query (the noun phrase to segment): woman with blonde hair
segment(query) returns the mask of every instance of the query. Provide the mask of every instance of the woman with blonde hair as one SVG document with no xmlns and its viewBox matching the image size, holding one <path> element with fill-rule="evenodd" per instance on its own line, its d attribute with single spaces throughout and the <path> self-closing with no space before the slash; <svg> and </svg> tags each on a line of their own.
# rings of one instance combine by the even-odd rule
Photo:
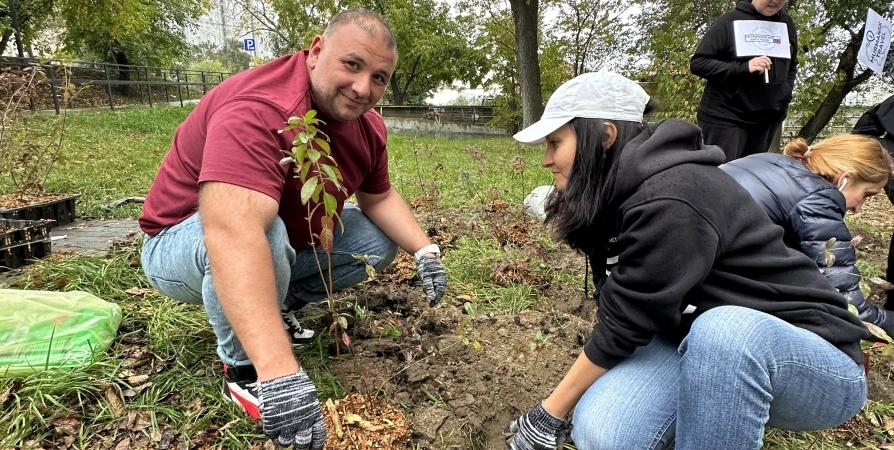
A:
<svg viewBox="0 0 894 450">
<path fill-rule="evenodd" d="M 783 154 L 758 154 L 739 159 L 720 166 L 746 189 L 774 222 L 785 230 L 784 239 L 789 247 L 799 250 L 811 258 L 834 287 L 857 309 L 862 320 L 880 327 L 894 337 L 894 313 L 869 303 L 859 289 L 860 273 L 856 265 L 856 253 L 851 244 L 852 236 L 844 222 L 846 211 L 858 212 L 866 200 L 882 191 L 891 176 L 892 165 L 890 157 L 878 140 L 862 135 L 838 135 L 809 146 L 804 139 L 798 138 L 785 146 Z"/>
</svg>

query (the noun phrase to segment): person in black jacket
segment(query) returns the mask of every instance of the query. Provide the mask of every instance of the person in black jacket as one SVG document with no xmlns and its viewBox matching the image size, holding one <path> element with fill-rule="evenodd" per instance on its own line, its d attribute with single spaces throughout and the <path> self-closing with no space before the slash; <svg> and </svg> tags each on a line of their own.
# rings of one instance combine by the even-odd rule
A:
<svg viewBox="0 0 894 450">
<path fill-rule="evenodd" d="M 727 162 L 749 154 L 766 152 L 776 131 L 784 121 L 791 98 L 797 73 L 797 35 L 793 21 L 783 10 L 786 0 L 739 0 L 734 9 L 718 18 L 710 27 L 690 61 L 690 72 L 707 80 L 697 114 L 698 124 L 703 130 L 705 143 L 720 146 L 725 152 Z M 737 57 L 733 30 L 735 21 L 756 20 L 786 23 L 791 59 L 762 56 Z"/>
<path fill-rule="evenodd" d="M 527 145 L 547 142 L 542 164 L 553 173 L 556 190 L 548 202 L 546 223 L 571 247 L 584 253 L 598 275 L 598 321 L 589 340 L 564 378 L 547 398 L 510 424 L 505 432 L 511 449 L 553 449 L 560 446 L 570 428 L 564 417 L 574 408 L 572 437 L 577 448 L 663 449 L 675 443 L 677 449 L 760 449 L 765 426 L 799 430 L 822 429 L 839 425 L 861 409 L 867 394 L 859 340 L 870 337 L 868 330 L 807 256 L 784 245 L 782 229 L 772 223 L 743 187 L 717 167 L 725 159 L 721 148 L 703 145 L 699 128 L 674 118 L 646 125 L 642 117 L 654 104 L 639 85 L 617 74 L 602 72 L 581 75 L 560 86 L 548 100 L 542 119 L 513 136 Z"/>
<path fill-rule="evenodd" d="M 853 133 L 871 136 L 877 139 L 886 149 L 888 153 L 894 157 L 894 94 L 880 104 L 875 106 L 862 115 L 854 126 Z M 892 234 L 887 262 L 886 277 L 889 282 L 894 282 L 894 234 Z M 894 176 L 885 187 L 885 192 L 889 200 L 894 204 Z M 886 296 L 885 309 L 894 311 L 894 293 L 887 291 Z M 887 61 L 894 62 L 894 53 L 890 53 Z M 891 51 L 894 52 L 894 46 Z"/>
<path fill-rule="evenodd" d="M 894 336 L 894 314 L 868 302 L 859 288 L 861 276 L 856 266 L 856 251 L 851 245 L 851 234 L 843 221 L 847 211 L 858 212 L 866 199 L 881 192 L 891 176 L 891 159 L 880 143 L 873 138 L 856 135 L 839 135 L 809 146 L 804 139 L 798 138 L 785 146 L 783 154 L 765 154 L 753 155 L 719 166 L 743 186 L 776 224 L 783 227 L 786 244 L 790 247 L 799 250 L 811 258 L 834 287 L 857 308 L 861 319 L 880 327 L 890 336 Z"/>
</svg>

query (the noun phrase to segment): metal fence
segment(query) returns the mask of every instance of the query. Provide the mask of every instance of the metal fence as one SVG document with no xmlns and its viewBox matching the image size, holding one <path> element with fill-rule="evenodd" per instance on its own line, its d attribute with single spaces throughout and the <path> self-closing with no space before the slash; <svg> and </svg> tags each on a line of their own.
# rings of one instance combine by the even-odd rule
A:
<svg viewBox="0 0 894 450">
<path fill-rule="evenodd" d="M 828 124 L 822 130 L 817 139 L 825 139 L 838 134 L 850 134 L 854 126 L 858 120 L 866 110 L 870 109 L 873 105 L 865 106 L 842 106 L 838 112 Z M 781 139 L 783 143 L 789 142 L 795 138 L 803 125 L 804 121 L 800 115 L 790 114 L 783 123 L 781 135 Z"/>
<path fill-rule="evenodd" d="M 381 106 L 376 106 L 376 110 L 384 117 L 419 119 L 433 121 L 437 123 L 450 123 L 484 125 L 494 118 L 493 108 L 485 106 L 403 106 L 383 105 Z"/>
<path fill-rule="evenodd" d="M 31 99 L 31 109 L 40 109 L 51 106 L 59 114 L 61 106 L 57 87 L 65 81 L 59 76 L 64 66 L 71 69 L 71 77 L 68 81 L 76 86 L 85 86 L 96 87 L 104 92 L 106 103 L 111 109 L 128 104 L 165 104 L 178 103 L 182 106 L 185 101 L 199 98 L 212 88 L 231 75 L 230 73 L 146 66 L 83 62 L 64 62 L 53 60 L 41 60 L 30 58 L 0 57 L 0 70 L 21 70 L 27 67 L 40 67 L 47 76 L 47 88 Z M 97 104 L 79 105 L 77 99 L 67 106 L 74 107 L 86 106 L 91 107 L 102 106 Z M 93 95 L 89 98 L 95 101 L 97 96 Z"/>
</svg>

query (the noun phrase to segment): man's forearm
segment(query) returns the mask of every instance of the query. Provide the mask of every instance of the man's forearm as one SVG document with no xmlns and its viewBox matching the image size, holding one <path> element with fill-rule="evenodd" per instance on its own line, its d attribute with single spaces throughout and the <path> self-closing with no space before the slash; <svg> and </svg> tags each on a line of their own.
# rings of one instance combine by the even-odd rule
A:
<svg viewBox="0 0 894 450">
<path fill-rule="evenodd" d="M 391 190 L 383 194 L 370 195 L 357 192 L 359 206 L 375 225 L 379 228 L 401 248 L 411 254 L 422 247 L 430 244 L 430 240 L 421 228 L 403 198 L 392 187 Z"/>
<path fill-rule="evenodd" d="M 217 297 L 233 329 L 255 367 L 261 381 L 297 372 L 298 364 L 293 354 L 291 345 L 282 323 L 270 250 L 263 230 L 236 230 L 230 227 L 220 228 L 209 227 L 205 231 L 205 241 L 210 261 Z"/>
</svg>

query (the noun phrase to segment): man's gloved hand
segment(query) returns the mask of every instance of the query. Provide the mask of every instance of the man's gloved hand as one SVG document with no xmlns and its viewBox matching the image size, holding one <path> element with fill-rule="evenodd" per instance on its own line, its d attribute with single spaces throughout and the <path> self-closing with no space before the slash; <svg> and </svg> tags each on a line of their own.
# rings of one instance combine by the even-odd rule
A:
<svg viewBox="0 0 894 450">
<path fill-rule="evenodd" d="M 570 425 L 564 420 L 553 416 L 546 411 L 540 403 L 530 411 L 514 421 L 504 430 L 504 434 L 507 438 L 507 446 L 512 450 L 555 450 L 562 447 L 570 431 Z"/>
<path fill-rule="evenodd" d="M 436 305 L 445 292 L 447 279 L 446 274 L 440 260 L 440 251 L 437 245 L 431 244 L 420 249 L 414 254 L 417 270 L 417 274 L 423 286 L 424 291 L 430 301 L 431 306 Z"/>
<path fill-rule="evenodd" d="M 284 447 L 293 445 L 297 449 L 322 450 L 326 439 L 326 429 L 315 387 L 302 367 L 297 373 L 258 383 L 260 411 L 264 434 Z"/>
</svg>

